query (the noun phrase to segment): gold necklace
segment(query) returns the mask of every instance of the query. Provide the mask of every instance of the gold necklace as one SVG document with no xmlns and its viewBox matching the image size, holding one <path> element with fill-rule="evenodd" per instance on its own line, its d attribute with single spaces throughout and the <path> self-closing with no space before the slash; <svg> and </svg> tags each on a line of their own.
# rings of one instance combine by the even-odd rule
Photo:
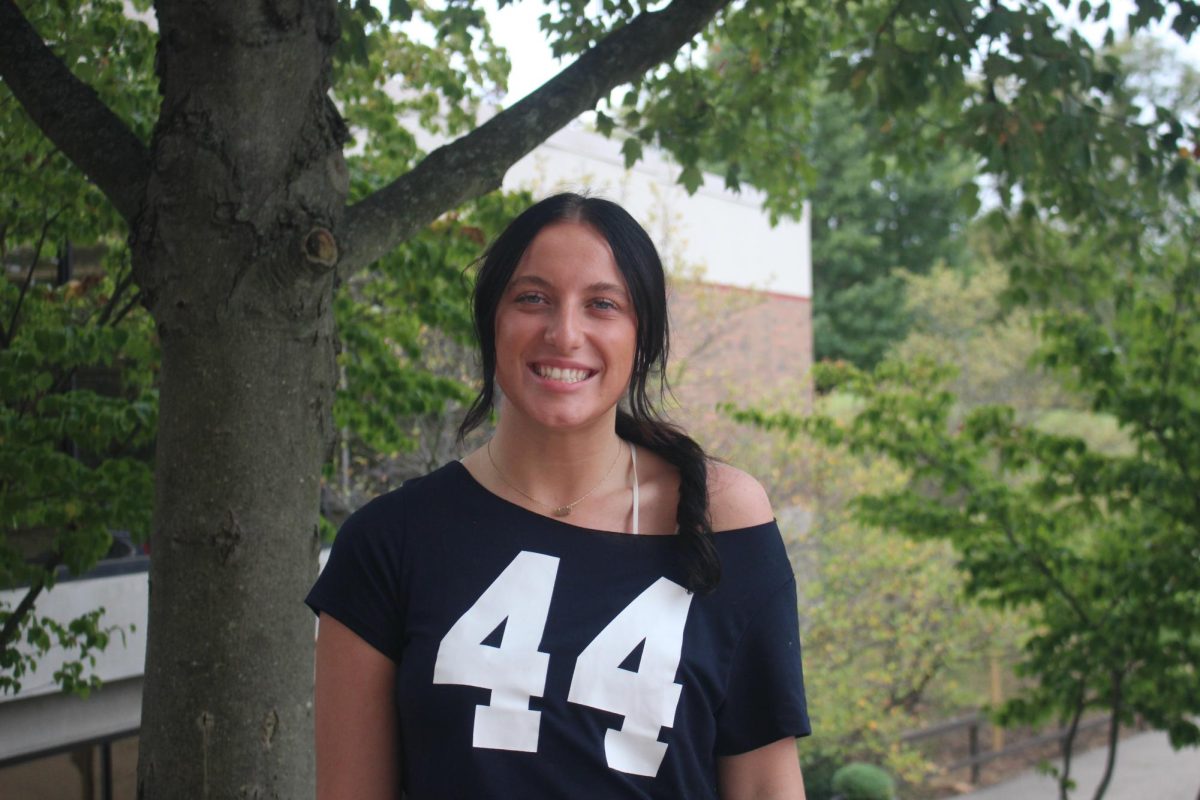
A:
<svg viewBox="0 0 1200 800">
<path fill-rule="evenodd" d="M 607 471 L 598 483 L 582 496 L 570 503 L 558 506 L 547 504 L 530 495 L 515 485 L 507 479 L 494 460 L 490 447 L 492 439 L 489 439 L 486 446 L 487 455 L 494 470 L 503 482 L 512 489 L 531 501 L 543 507 L 551 510 L 552 515 L 559 517 L 569 516 L 574 507 L 594 493 L 608 478 L 619 459 L 622 449 L 619 442 L 617 452 Z"/>
</svg>

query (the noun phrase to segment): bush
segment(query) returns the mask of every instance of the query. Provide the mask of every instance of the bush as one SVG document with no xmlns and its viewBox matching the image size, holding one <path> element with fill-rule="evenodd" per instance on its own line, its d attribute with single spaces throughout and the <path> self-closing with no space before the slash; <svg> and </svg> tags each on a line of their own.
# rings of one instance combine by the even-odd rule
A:
<svg viewBox="0 0 1200 800">
<path fill-rule="evenodd" d="M 846 800 L 893 800 L 895 789 L 894 781 L 884 770 L 870 764 L 862 763 L 851 763 L 838 770 L 833 777 L 832 786 L 837 796 Z"/>
<path fill-rule="evenodd" d="M 833 800 L 835 796 L 832 782 L 834 774 L 839 770 L 837 765 L 839 761 L 824 755 L 812 755 L 806 753 L 802 761 L 802 767 L 806 800 Z"/>
</svg>

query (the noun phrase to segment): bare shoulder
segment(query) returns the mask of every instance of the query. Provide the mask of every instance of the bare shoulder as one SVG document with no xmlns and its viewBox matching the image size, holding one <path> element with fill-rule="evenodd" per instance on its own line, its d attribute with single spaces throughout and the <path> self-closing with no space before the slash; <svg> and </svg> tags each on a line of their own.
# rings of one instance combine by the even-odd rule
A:
<svg viewBox="0 0 1200 800">
<path fill-rule="evenodd" d="M 714 532 L 733 530 L 763 524 L 774 520 L 774 515 L 766 491 L 754 477 L 735 467 L 717 462 L 711 462 L 708 477 L 710 514 Z"/>
</svg>

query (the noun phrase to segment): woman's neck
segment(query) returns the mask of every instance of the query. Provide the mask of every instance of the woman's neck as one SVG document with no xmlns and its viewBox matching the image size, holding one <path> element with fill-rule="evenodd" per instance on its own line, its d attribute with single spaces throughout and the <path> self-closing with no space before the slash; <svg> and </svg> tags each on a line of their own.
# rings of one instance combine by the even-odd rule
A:
<svg viewBox="0 0 1200 800">
<path fill-rule="evenodd" d="M 568 502 L 578 495 L 593 489 L 608 476 L 620 472 L 612 467 L 625 447 L 615 433 L 615 418 L 585 428 L 557 431 L 524 424 L 512 414 L 506 419 L 503 411 L 490 444 L 490 459 L 503 478 L 522 490 L 548 502 Z"/>
</svg>

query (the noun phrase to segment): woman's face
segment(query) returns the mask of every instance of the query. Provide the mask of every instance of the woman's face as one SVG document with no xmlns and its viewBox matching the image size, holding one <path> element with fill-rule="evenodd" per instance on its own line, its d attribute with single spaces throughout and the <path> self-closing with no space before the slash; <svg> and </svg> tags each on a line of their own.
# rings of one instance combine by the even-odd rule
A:
<svg viewBox="0 0 1200 800">
<path fill-rule="evenodd" d="M 612 414 L 629 383 L 636 349 L 637 321 L 628 290 L 605 239 L 593 227 L 577 222 L 559 222 L 546 227 L 532 240 L 502 295 L 495 318 L 496 379 L 508 403 L 504 412 L 520 414 L 526 421 L 545 428 L 578 429 Z"/>
</svg>

